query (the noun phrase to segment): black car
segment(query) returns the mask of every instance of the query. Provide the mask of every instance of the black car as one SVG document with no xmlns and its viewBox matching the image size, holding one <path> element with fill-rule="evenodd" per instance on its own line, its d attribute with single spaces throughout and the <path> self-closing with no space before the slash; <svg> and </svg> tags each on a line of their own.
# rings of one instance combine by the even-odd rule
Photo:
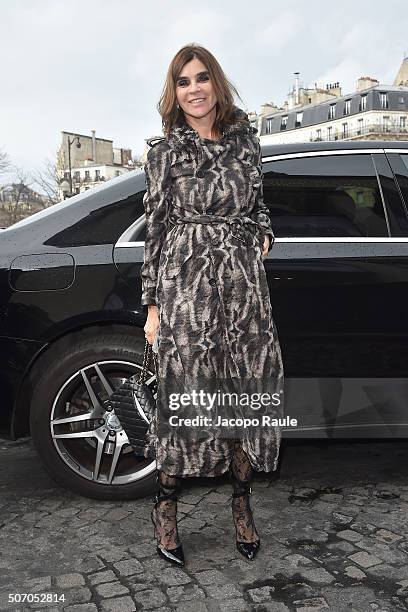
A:
<svg viewBox="0 0 408 612">
<path fill-rule="evenodd" d="M 403 437 L 407 436 L 408 318 L 408 142 L 372 141 L 341 141 L 263 146 L 264 198 L 270 209 L 276 241 L 264 264 L 267 272 L 274 318 L 280 339 L 285 373 L 285 414 L 297 419 L 297 427 L 284 427 L 283 437 Z M 152 490 L 156 463 L 136 456 L 116 415 L 102 407 L 113 390 L 142 367 L 145 314 L 140 304 L 141 292 L 140 268 L 143 258 L 145 227 L 143 203 L 145 174 L 135 170 L 42 211 L 0 232 L 0 302 L 1 420 L 15 438 L 31 435 L 47 470 L 59 483 L 83 495 L 104 499 L 126 499 L 144 495 Z M 155 387 L 153 373 L 147 383 Z"/>
</svg>

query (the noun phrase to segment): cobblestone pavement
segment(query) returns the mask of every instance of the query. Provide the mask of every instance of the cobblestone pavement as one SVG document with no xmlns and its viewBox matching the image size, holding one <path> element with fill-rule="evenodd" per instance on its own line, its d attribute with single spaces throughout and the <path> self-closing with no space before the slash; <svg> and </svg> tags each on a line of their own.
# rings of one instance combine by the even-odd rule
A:
<svg viewBox="0 0 408 612">
<path fill-rule="evenodd" d="M 185 568 L 175 568 L 157 556 L 150 517 L 152 498 L 123 502 L 102 502 L 77 496 L 56 486 L 43 471 L 29 438 L 14 442 L 0 438 L 0 610 L 63 610 L 67 612 L 152 610 L 186 612 L 244 611 L 267 612 L 331 610 L 358 611 L 408 610 L 408 441 L 360 441 L 320 443 L 284 442 L 281 454 L 281 473 L 278 479 L 264 473 L 256 475 L 251 501 L 262 544 L 255 562 L 247 561 L 236 551 L 230 505 L 232 488 L 226 478 L 186 478 L 179 506 L 179 530 L 187 560 Z M 14 593 L 50 593 L 54 602 L 8 604 L 8 595 Z M 63 594 L 66 600 L 54 601 Z"/>
</svg>

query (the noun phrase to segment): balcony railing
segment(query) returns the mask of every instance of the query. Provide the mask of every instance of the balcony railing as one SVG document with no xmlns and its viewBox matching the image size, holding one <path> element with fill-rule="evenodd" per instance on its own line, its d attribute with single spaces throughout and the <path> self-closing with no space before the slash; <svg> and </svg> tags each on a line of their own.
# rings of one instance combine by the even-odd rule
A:
<svg viewBox="0 0 408 612">
<path fill-rule="evenodd" d="M 93 183 L 102 182 L 106 180 L 104 176 L 100 176 L 96 177 L 81 177 L 83 178 L 77 177 L 73 177 L 73 182 L 74 184 L 87 183 Z"/>
<path fill-rule="evenodd" d="M 348 129 L 347 133 L 340 132 L 329 135 L 310 136 L 309 142 L 324 141 L 347 140 L 351 138 L 367 135 L 382 134 L 387 134 L 400 135 L 408 139 L 408 128 L 392 124 L 388 125 L 379 123 L 375 123 L 371 124 L 366 124 L 360 128 L 352 129 Z"/>
</svg>

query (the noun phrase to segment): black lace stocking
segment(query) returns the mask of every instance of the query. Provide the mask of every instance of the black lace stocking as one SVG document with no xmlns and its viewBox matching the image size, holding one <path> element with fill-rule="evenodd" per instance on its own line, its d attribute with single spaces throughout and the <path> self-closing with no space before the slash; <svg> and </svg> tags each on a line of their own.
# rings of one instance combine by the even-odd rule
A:
<svg viewBox="0 0 408 612">
<path fill-rule="evenodd" d="M 160 470 L 158 474 L 158 497 L 156 497 L 156 503 L 153 509 L 153 515 L 155 526 L 155 533 L 158 545 L 169 550 L 177 548 L 180 544 L 177 528 L 177 498 L 180 488 L 180 477 L 170 475 Z"/>
<path fill-rule="evenodd" d="M 253 469 L 248 457 L 241 445 L 240 441 L 236 441 L 234 451 L 233 459 L 230 466 L 230 472 L 234 490 L 239 496 L 232 497 L 232 510 L 234 523 L 236 531 L 237 541 L 249 543 L 256 541 L 259 537 L 255 525 L 249 500 L 249 489 L 253 476 Z"/>
</svg>

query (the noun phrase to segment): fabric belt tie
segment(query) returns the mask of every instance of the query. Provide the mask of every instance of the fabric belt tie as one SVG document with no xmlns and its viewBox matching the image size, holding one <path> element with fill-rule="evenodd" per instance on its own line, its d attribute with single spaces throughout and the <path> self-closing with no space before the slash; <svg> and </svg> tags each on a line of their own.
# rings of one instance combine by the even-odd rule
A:
<svg viewBox="0 0 408 612">
<path fill-rule="evenodd" d="M 254 221 L 249 217 L 243 216 L 232 216 L 208 215 L 202 214 L 204 215 L 197 215 L 185 217 L 179 217 L 173 220 L 169 218 L 169 222 L 175 226 L 187 223 L 212 224 L 223 223 L 228 224 L 233 235 L 245 243 L 245 235 L 243 231 L 244 228 L 249 230 L 254 236 L 259 232 L 260 228 L 259 224 Z"/>
</svg>

